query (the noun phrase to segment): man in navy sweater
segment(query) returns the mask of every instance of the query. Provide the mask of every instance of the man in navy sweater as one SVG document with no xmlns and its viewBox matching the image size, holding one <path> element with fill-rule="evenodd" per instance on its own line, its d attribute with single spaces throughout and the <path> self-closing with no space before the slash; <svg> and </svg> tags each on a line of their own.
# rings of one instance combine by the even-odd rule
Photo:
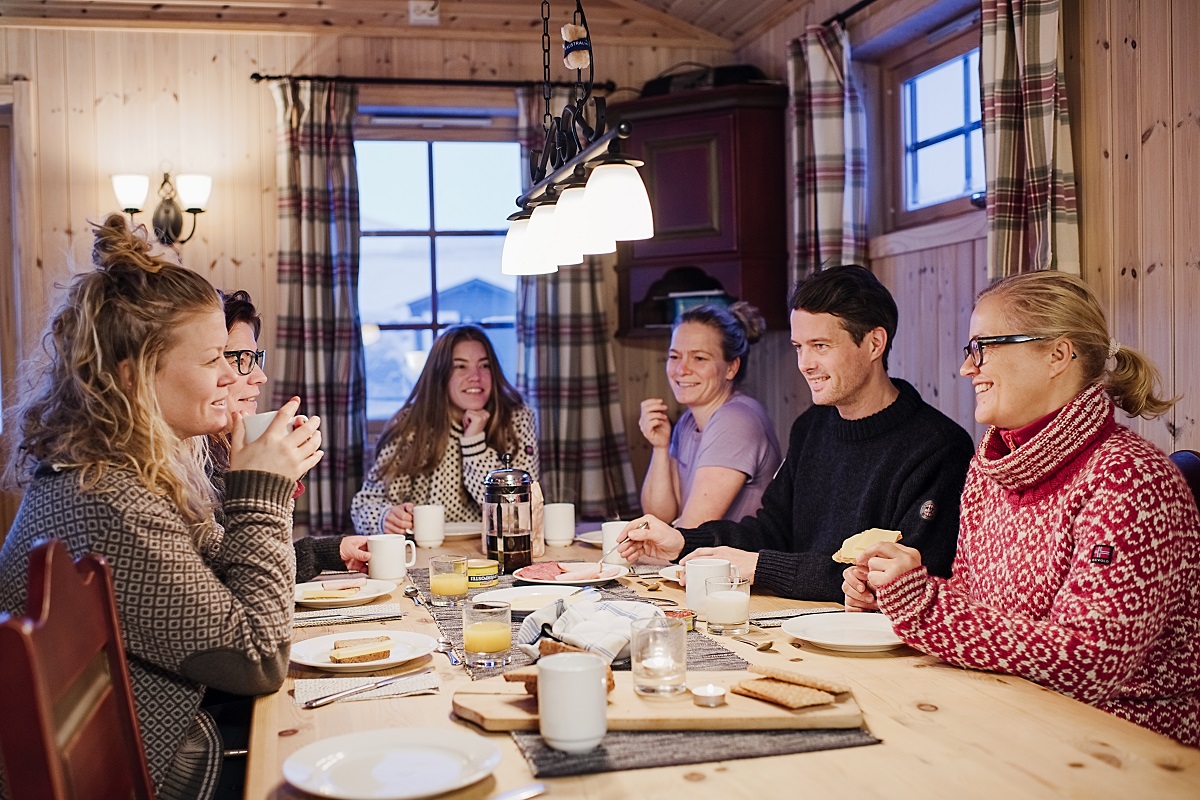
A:
<svg viewBox="0 0 1200 800">
<path fill-rule="evenodd" d="M 814 405 L 798 417 L 792 427 L 786 459 L 766 491 L 759 513 L 736 522 L 717 519 L 693 529 L 678 530 L 649 514 L 631 522 L 619 554 L 633 562 L 641 558 L 715 557 L 728 559 L 756 585 L 782 596 L 815 601 L 842 601 L 842 566 L 831 559 L 846 537 L 872 527 L 902 531 L 904 543 L 919 550 L 930 573 L 948 577 L 956 549 L 960 495 L 973 449 L 971 438 L 960 426 L 926 403 L 909 383 L 887 375 L 887 357 L 897 328 L 898 310 L 888 290 L 864 267 L 849 265 L 830 268 L 800 282 L 792 293 L 790 323 L 799 370 L 809 385 Z"/>
</svg>

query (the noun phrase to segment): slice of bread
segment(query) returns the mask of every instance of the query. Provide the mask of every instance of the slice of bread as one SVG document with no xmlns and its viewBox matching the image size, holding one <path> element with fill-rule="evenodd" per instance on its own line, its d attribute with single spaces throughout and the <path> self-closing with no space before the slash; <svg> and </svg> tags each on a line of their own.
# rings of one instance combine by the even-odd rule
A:
<svg viewBox="0 0 1200 800">
<path fill-rule="evenodd" d="M 848 537 L 843 543 L 838 551 L 832 556 L 833 560 L 840 563 L 855 564 L 864 551 L 872 545 L 881 542 L 898 542 L 902 537 L 902 533 L 898 531 L 876 528 L 872 528 Z"/>
<path fill-rule="evenodd" d="M 537 681 L 538 673 L 536 664 L 507 671 L 502 675 L 505 681 L 523 683 L 527 693 L 537 696 Z M 615 678 L 611 669 L 606 664 L 606 688 L 609 693 L 615 688 Z M 575 648 L 559 652 L 580 652 Z"/>
<path fill-rule="evenodd" d="M 366 586 L 367 580 L 366 576 L 357 578 L 328 580 L 320 582 L 323 590 L 330 591 L 337 591 L 352 588 L 356 588 L 360 589 Z"/>
<path fill-rule="evenodd" d="M 359 593 L 362 589 L 359 587 L 349 587 L 341 589 L 304 589 L 301 596 L 303 600 L 320 600 L 339 599 L 352 596 Z"/>
<path fill-rule="evenodd" d="M 333 646 L 335 650 L 361 645 L 372 643 L 391 643 L 390 636 L 377 636 L 375 637 L 369 637 L 350 639 L 335 640 Z"/>
<path fill-rule="evenodd" d="M 336 664 L 359 663 L 381 660 L 388 658 L 391 653 L 390 638 L 387 643 L 373 642 L 331 650 L 328 657 L 331 662 Z"/>
</svg>

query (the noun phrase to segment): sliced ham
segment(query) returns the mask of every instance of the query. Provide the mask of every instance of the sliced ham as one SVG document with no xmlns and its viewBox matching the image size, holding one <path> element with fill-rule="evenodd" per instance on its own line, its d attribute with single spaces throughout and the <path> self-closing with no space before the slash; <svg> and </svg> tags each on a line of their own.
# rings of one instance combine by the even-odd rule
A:
<svg viewBox="0 0 1200 800">
<path fill-rule="evenodd" d="M 557 580 L 559 575 L 564 572 L 563 568 L 556 562 L 544 562 L 530 565 L 520 569 L 517 577 L 527 580 L 542 580 L 546 581 Z"/>
</svg>

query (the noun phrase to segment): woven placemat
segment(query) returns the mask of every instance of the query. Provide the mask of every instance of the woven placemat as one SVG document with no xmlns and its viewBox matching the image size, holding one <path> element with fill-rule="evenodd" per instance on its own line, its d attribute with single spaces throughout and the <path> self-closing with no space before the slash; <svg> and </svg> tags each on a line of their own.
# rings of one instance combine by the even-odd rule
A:
<svg viewBox="0 0 1200 800">
<path fill-rule="evenodd" d="M 687 633 L 688 670 L 716 671 L 723 670 L 745 670 L 748 662 L 697 630 Z M 441 633 L 452 641 L 460 655 L 463 651 L 462 608 L 427 606 Z M 530 665 L 534 661 L 517 647 L 510 650 L 511 659 L 509 664 L 496 668 L 464 667 L 474 681 L 499 675 L 508 670 Z M 598 587 L 604 599 L 634 601 L 642 599 L 633 590 L 619 584 Z M 408 575 L 426 602 L 429 596 L 428 569 L 409 568 Z M 469 591 L 469 598 L 482 592 L 514 586 L 516 581 L 511 575 L 501 575 L 496 586 Z M 613 670 L 630 670 L 630 663 L 626 660 L 612 664 Z M 521 620 L 513 620 L 514 637 L 519 629 Z"/>
<path fill-rule="evenodd" d="M 568 754 L 550 748 L 538 733 L 521 731 L 511 734 L 526 759 L 535 777 L 546 778 L 782 755 L 878 744 L 879 740 L 864 729 L 819 729 L 815 730 L 686 731 L 610 731 L 595 750 L 581 754 Z"/>
</svg>

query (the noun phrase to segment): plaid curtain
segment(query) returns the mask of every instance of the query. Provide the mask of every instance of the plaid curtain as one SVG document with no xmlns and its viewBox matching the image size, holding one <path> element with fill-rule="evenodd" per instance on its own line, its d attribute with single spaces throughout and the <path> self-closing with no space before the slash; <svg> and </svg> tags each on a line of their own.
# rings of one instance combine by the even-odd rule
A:
<svg viewBox="0 0 1200 800">
<path fill-rule="evenodd" d="M 637 513 L 639 507 L 620 405 L 615 369 L 602 294 L 604 275 L 595 258 L 588 257 L 582 265 L 564 267 L 554 274 L 519 278 L 517 332 L 519 357 L 517 384 L 538 415 L 541 483 L 548 502 L 575 502 L 577 515 L 595 518 L 627 518 Z M 530 90 L 518 90 L 519 132 L 523 155 L 527 160 L 530 149 L 542 147 L 543 98 Z"/>
<path fill-rule="evenodd" d="M 856 81 L 850 70 L 850 48 L 846 31 L 837 23 L 827 26 L 809 25 L 803 37 L 792 41 L 789 47 L 788 76 L 791 93 L 790 112 L 793 118 L 793 219 L 795 235 L 792 256 L 792 269 L 797 278 L 832 265 L 867 263 L 865 113 Z"/>
<path fill-rule="evenodd" d="M 303 398 L 302 413 L 321 416 L 324 459 L 305 479 L 306 492 L 298 500 L 296 522 L 315 536 L 353 532 L 349 516 L 351 499 L 361 486 L 365 420 L 365 367 L 358 306 L 359 232 L 358 194 L 352 122 L 357 106 L 356 85 L 306 80 L 280 80 L 271 85 L 277 104 L 278 278 L 281 306 L 278 322 L 276 363 L 283 364 L 275 375 L 273 397 L 276 407 L 293 395 Z"/>
<path fill-rule="evenodd" d="M 1049 268 L 1079 274 L 1079 242 L 1074 167 L 1070 135 L 1064 65 L 1060 0 L 982 0 L 982 36 L 981 59 L 984 137 L 987 180 L 988 270 L 990 278 Z"/>
</svg>

